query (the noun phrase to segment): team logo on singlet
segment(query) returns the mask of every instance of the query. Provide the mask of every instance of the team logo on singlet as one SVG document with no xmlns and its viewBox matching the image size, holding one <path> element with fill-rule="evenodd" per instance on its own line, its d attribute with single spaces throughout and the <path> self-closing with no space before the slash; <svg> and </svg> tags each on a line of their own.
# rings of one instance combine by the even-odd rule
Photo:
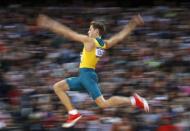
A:
<svg viewBox="0 0 190 131">
<path fill-rule="evenodd" d="M 104 55 L 105 51 L 103 48 L 97 47 L 96 48 L 96 56 L 98 57 L 102 57 Z"/>
</svg>

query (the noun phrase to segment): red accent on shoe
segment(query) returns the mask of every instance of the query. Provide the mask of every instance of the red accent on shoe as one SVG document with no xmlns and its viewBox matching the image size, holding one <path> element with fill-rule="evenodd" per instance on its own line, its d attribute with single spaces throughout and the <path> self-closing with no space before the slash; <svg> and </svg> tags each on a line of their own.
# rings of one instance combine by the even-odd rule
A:
<svg viewBox="0 0 190 131">
<path fill-rule="evenodd" d="M 135 93 L 133 97 L 134 97 L 135 101 L 135 103 L 136 107 L 137 107 L 146 111 L 147 112 L 149 112 L 149 107 L 148 103 L 145 99 L 141 97 L 137 94 Z"/>
<path fill-rule="evenodd" d="M 62 126 L 63 127 L 68 128 L 72 126 L 82 117 L 81 114 L 78 113 L 74 115 L 70 114 L 68 115 L 68 119 L 66 121 Z"/>
</svg>

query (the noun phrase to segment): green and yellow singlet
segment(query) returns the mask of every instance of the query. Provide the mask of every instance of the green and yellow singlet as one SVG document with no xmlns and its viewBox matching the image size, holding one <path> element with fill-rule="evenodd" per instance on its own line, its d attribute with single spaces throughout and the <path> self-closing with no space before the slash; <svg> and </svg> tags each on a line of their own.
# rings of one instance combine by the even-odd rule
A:
<svg viewBox="0 0 190 131">
<path fill-rule="evenodd" d="M 95 69 L 96 67 L 97 62 L 99 61 L 100 57 L 102 57 L 105 51 L 106 46 L 104 42 L 101 38 L 98 38 L 94 39 L 95 44 L 95 48 L 90 51 L 86 51 L 84 47 L 82 53 L 81 57 L 80 68 L 90 68 Z"/>
</svg>

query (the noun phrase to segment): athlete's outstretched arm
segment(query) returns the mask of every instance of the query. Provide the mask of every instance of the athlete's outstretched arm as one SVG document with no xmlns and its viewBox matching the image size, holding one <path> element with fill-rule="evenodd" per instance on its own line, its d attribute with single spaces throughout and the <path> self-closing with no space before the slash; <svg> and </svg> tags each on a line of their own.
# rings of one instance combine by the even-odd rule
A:
<svg viewBox="0 0 190 131">
<path fill-rule="evenodd" d="M 62 24 L 57 21 L 56 21 L 49 17 L 45 15 L 39 15 L 37 19 L 37 25 L 40 27 L 48 29 L 54 32 L 55 33 L 59 34 L 71 40 L 80 42 L 84 43 L 89 42 L 90 38 L 86 35 L 83 35 L 76 32 L 72 30 L 68 27 Z"/>
<path fill-rule="evenodd" d="M 117 44 L 126 38 L 138 25 L 143 25 L 144 23 L 144 22 L 141 16 L 139 15 L 135 16 L 131 19 L 133 20 L 130 20 L 128 24 L 124 26 L 124 27 L 121 31 L 110 38 L 111 39 L 105 40 L 106 44 L 106 48 L 109 48 Z"/>
</svg>

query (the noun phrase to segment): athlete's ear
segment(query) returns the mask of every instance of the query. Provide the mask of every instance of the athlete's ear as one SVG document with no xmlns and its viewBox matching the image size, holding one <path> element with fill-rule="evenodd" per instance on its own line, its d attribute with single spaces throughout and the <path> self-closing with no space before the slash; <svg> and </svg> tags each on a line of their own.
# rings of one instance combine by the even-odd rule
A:
<svg viewBox="0 0 190 131">
<path fill-rule="evenodd" d="M 98 29 L 95 29 L 95 33 L 100 34 Z"/>
</svg>

